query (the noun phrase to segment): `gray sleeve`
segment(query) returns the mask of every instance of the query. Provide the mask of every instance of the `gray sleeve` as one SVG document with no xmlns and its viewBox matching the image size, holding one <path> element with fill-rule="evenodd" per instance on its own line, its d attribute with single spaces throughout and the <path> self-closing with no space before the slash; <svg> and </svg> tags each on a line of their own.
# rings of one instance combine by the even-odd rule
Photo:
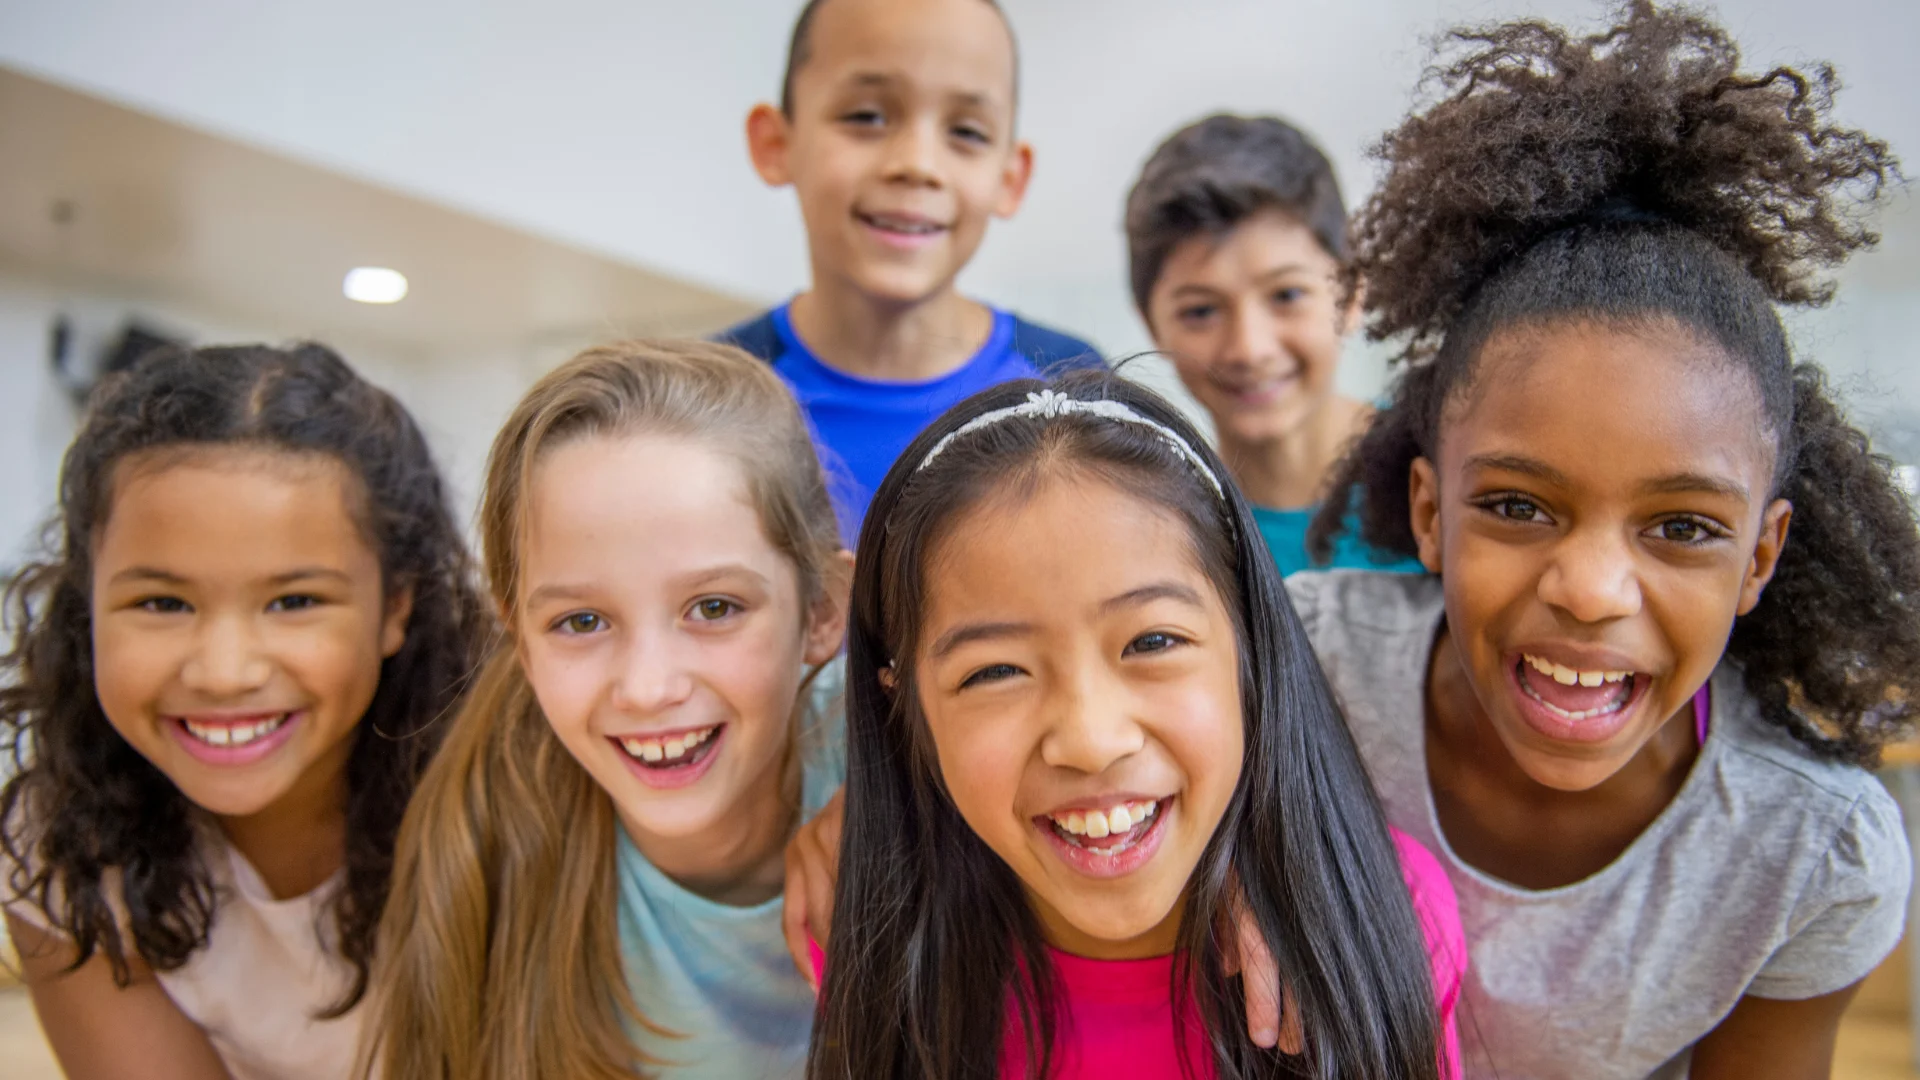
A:
<svg viewBox="0 0 1920 1080">
<path fill-rule="evenodd" d="M 1321 588 L 1326 579 L 1324 572 L 1307 570 L 1297 572 L 1284 578 L 1284 585 L 1290 601 L 1303 624 L 1309 638 L 1317 642 L 1319 626 Z"/>
<path fill-rule="evenodd" d="M 1877 786 L 1858 801 L 1836 834 L 1831 848 L 1809 878 L 1785 939 L 1748 986 L 1748 994 L 1769 999 L 1802 1000 L 1835 992 L 1863 979 L 1891 952 L 1903 933 L 1911 878 L 1911 854 L 1900 812 L 1891 797 Z"/>
</svg>

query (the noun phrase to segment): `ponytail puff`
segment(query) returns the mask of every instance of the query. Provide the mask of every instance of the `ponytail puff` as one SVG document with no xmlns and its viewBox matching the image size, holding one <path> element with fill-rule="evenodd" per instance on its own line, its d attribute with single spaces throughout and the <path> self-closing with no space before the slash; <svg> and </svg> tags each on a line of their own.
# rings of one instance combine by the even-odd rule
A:
<svg viewBox="0 0 1920 1080">
<path fill-rule="evenodd" d="M 1819 368 L 1803 363 L 1793 370 L 1794 412 L 1778 494 L 1793 506 L 1788 538 L 1772 580 L 1754 610 L 1736 622 L 1727 651 L 1768 719 L 1785 727 L 1820 756 L 1873 767 L 1884 745 L 1907 734 L 1920 703 L 1920 535 L 1911 505 L 1892 480 L 1892 461 L 1871 451 L 1867 437 L 1848 422 L 1828 392 Z"/>
<path fill-rule="evenodd" d="M 1310 523 L 1306 544 L 1311 561 L 1319 565 L 1331 559 L 1337 536 L 1356 527 L 1360 538 L 1376 550 L 1418 558 L 1419 550 L 1409 514 L 1411 462 L 1427 453 L 1426 437 L 1443 392 L 1436 362 L 1408 365 L 1395 384 L 1391 406 L 1377 415 L 1335 466 L 1327 493 Z"/>
</svg>

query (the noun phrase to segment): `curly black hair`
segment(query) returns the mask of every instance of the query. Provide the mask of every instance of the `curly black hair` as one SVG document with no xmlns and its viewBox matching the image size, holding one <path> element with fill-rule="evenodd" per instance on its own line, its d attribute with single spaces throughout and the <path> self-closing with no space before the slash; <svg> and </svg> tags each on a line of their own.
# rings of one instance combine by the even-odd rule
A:
<svg viewBox="0 0 1920 1080">
<path fill-rule="evenodd" d="M 1366 282 L 1370 338 L 1405 340 L 1391 402 L 1336 470 L 1331 491 L 1309 532 L 1310 551 L 1325 560 L 1346 507 L 1356 504 L 1362 538 L 1383 550 L 1416 553 L 1408 510 L 1410 463 L 1435 451 L 1445 410 L 1467 392 L 1482 345 L 1503 329 L 1561 319 L 1593 319 L 1630 326 L 1673 322 L 1703 337 L 1751 375 L 1776 449 L 1775 492 L 1794 506 L 1790 540 L 1759 606 L 1736 622 L 1728 650 L 1766 716 L 1827 757 L 1870 765 L 1920 708 L 1920 534 L 1889 467 L 1832 400 L 1818 367 L 1795 363 L 1775 305 L 1825 303 L 1834 290 L 1820 272 L 1878 241 L 1861 217 L 1902 175 L 1886 143 L 1830 120 L 1837 80 L 1831 67 L 1743 74 L 1737 47 L 1720 27 L 1696 11 L 1633 0 L 1604 33 L 1584 37 L 1532 20 L 1455 31 L 1443 38 L 1424 85 L 1438 94 L 1375 147 L 1385 178 L 1356 221 L 1351 275 Z"/>
<path fill-rule="evenodd" d="M 342 1014 L 364 996 L 378 919 L 387 894 L 395 838 L 412 788 L 440 736 L 434 721 L 452 706 L 489 636 L 492 618 L 424 437 L 404 408 L 322 345 L 304 344 L 285 349 L 256 346 L 161 350 L 98 387 L 61 469 L 57 517 L 47 530 L 47 556 L 20 569 L 5 588 L 4 610 L 15 641 L 0 663 L 0 737 L 10 745 L 15 774 L 0 791 L 0 846 L 13 869 L 1 893 L 32 902 L 77 948 L 76 968 L 100 950 L 123 986 L 130 979 L 130 947 L 154 970 L 175 970 L 207 942 L 216 902 L 212 877 L 196 846 L 193 807 L 185 796 L 112 728 L 95 693 L 90 616 L 93 544 L 110 511 L 116 466 L 131 456 L 167 449 L 227 445 L 326 455 L 343 462 L 361 483 L 360 526 L 380 561 L 384 590 L 413 589 L 413 603 L 403 646 L 382 664 L 378 686 L 349 759 L 345 883 L 332 902 L 340 952 L 356 971 L 351 990 L 329 1013 Z M 114 914 L 102 877 L 109 868 L 120 871 L 130 944 Z"/>
</svg>

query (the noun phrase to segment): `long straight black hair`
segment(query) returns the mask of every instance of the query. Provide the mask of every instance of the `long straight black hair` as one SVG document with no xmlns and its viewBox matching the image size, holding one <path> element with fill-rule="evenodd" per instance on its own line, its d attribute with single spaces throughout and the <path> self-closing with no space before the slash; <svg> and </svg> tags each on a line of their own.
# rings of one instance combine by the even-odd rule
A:
<svg viewBox="0 0 1920 1080">
<path fill-rule="evenodd" d="M 1055 982 L 1037 925 L 1015 875 L 967 826 L 945 790 L 919 702 L 913 663 L 926 594 L 927 555 L 957 521 L 996 491 L 1032 492 L 1045 482 L 1105 481 L 1176 515 L 1189 529 L 1196 556 L 1235 621 L 1246 753 L 1236 790 L 1190 881 L 1176 950 L 1174 1000 L 1196 1000 L 1219 1076 L 1430 1080 L 1438 1076 L 1439 1034 L 1424 940 L 1376 796 L 1246 503 L 1224 479 L 1225 497 L 1159 435 L 1141 425 L 1081 414 L 1005 419 L 956 438 L 928 469 L 918 468 L 936 443 L 975 418 L 1046 388 L 1080 400 L 1115 400 L 1181 436 L 1218 479 L 1227 471 L 1190 425 L 1159 396 L 1111 375 L 1079 372 L 1052 383 L 1017 381 L 976 394 L 936 420 L 902 455 L 880 487 L 866 517 L 853 590 L 849 651 L 847 816 L 822 1007 L 809 1058 L 814 1080 L 994 1078 L 1011 1001 L 1020 1019 L 1035 1078 L 1047 1075 L 1060 1017 Z M 1236 892 L 1256 920 L 1299 1010 L 1307 1045 L 1298 1057 L 1257 1048 L 1246 1035 L 1240 984 L 1223 974 Z M 893 690 L 882 687 L 879 671 L 892 664 Z"/>
</svg>

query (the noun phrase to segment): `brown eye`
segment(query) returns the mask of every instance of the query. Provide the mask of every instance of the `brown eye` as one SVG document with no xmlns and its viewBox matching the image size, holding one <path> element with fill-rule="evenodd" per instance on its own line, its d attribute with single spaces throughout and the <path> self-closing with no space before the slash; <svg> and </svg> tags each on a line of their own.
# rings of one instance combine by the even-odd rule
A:
<svg viewBox="0 0 1920 1080">
<path fill-rule="evenodd" d="M 705 598 L 695 603 L 692 610 L 693 617 L 701 621 L 717 621 L 734 613 L 738 608 L 733 602 L 722 598 Z"/>
<path fill-rule="evenodd" d="M 576 612 L 563 617 L 557 625 L 559 629 L 571 634 L 592 634 L 605 628 L 605 621 L 602 616 L 591 612 Z"/>
</svg>

